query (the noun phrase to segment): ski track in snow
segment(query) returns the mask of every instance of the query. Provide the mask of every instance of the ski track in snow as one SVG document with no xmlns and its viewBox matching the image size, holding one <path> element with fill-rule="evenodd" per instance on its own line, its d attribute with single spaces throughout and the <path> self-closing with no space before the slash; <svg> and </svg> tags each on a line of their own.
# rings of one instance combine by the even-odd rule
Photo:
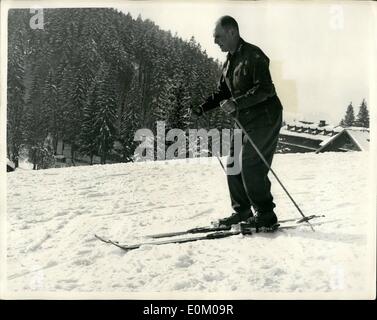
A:
<svg viewBox="0 0 377 320">
<path fill-rule="evenodd" d="M 155 233 L 176 231 L 205 225 L 229 214 L 231 210 L 225 175 L 216 160 L 200 159 L 178 161 L 79 167 L 35 171 L 19 170 L 7 175 L 8 183 L 7 214 L 8 240 L 8 291 L 146 292 L 262 292 L 273 293 L 296 292 L 363 292 L 367 286 L 368 270 L 367 232 L 369 207 L 368 172 L 369 153 L 360 152 L 350 153 L 298 154 L 276 155 L 273 166 L 282 181 L 306 214 L 326 214 L 327 223 L 315 226 L 315 234 L 305 225 L 297 229 L 249 236 L 234 236 L 230 238 L 159 246 L 147 245 L 127 253 L 113 246 L 101 242 L 94 238 L 95 233 L 124 243 L 134 243 L 144 240 L 143 235 Z M 300 216 L 277 182 L 271 177 L 278 215 L 282 219 Z"/>
</svg>

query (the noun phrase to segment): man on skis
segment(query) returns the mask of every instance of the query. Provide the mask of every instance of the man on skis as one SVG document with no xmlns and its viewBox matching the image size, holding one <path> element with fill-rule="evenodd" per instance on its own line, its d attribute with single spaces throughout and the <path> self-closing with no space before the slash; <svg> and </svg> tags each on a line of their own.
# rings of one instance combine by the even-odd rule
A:
<svg viewBox="0 0 377 320">
<path fill-rule="evenodd" d="M 260 48 L 244 41 L 240 36 L 237 21 L 229 16 L 223 16 L 217 21 L 213 35 L 215 42 L 223 52 L 228 52 L 223 68 L 217 91 L 207 98 L 202 105 L 194 107 L 192 111 L 198 116 L 220 105 L 225 112 L 239 121 L 244 129 L 254 142 L 267 161 L 271 165 L 273 157 L 277 144 L 282 121 L 282 105 L 276 93 L 269 69 L 269 59 Z M 277 217 L 274 211 L 275 206 L 271 192 L 271 184 L 267 174 L 269 170 L 245 136 L 240 152 L 235 150 L 232 137 L 230 155 L 227 165 L 227 178 L 232 207 L 234 212 L 231 216 L 221 219 L 218 223 L 228 226 L 246 221 L 250 226 L 272 228 L 277 224 Z M 241 169 L 239 174 L 229 174 L 229 168 L 235 165 L 230 159 L 237 163 Z"/>
</svg>

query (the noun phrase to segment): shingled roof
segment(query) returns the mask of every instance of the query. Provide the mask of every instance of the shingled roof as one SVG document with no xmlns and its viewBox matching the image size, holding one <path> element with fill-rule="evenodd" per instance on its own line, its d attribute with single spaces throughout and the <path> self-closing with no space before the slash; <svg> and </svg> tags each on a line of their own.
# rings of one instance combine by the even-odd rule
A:
<svg viewBox="0 0 377 320">
<path fill-rule="evenodd" d="M 324 121 L 321 121 L 317 124 L 313 122 L 303 121 L 293 121 L 286 124 L 280 131 L 280 137 L 279 141 L 281 144 L 304 150 L 317 152 L 332 151 L 345 151 L 354 150 L 365 151 L 369 150 L 369 128 L 353 127 L 344 128 L 340 126 L 335 126 L 328 124 Z"/>
<path fill-rule="evenodd" d="M 353 142 L 356 148 L 356 150 L 361 151 L 367 151 L 369 150 L 370 138 L 370 134 L 369 129 L 360 127 L 346 127 L 348 128 L 343 128 L 343 129 L 340 133 L 328 140 L 321 143 L 321 148 L 316 151 L 316 153 L 322 152 L 326 150 L 327 147 L 333 143 L 343 135 L 347 135 Z"/>
</svg>

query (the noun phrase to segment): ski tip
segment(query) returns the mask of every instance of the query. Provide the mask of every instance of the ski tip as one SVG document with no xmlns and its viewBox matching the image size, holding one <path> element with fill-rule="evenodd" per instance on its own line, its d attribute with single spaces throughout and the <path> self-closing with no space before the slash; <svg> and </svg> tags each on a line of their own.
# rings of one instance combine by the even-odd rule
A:
<svg viewBox="0 0 377 320">
<path fill-rule="evenodd" d="M 96 238 L 101 241 L 106 243 L 110 243 L 114 242 L 115 243 L 119 243 L 116 241 L 114 241 L 107 239 L 104 238 L 95 234 L 94 233 L 95 238 Z"/>
<path fill-rule="evenodd" d="M 105 239 L 100 236 L 99 236 L 96 234 L 94 234 L 94 237 L 103 242 L 107 243 L 109 241 Z"/>
<path fill-rule="evenodd" d="M 311 216 L 304 217 L 299 220 L 295 221 L 298 223 L 308 222 L 310 220 L 316 218 L 325 217 L 325 215 L 309 215 Z"/>
</svg>

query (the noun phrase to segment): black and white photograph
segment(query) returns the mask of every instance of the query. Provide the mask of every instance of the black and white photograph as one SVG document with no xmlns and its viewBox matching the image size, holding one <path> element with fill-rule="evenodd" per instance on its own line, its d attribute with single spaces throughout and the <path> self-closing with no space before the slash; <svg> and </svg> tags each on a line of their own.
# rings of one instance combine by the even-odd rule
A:
<svg viewBox="0 0 377 320">
<path fill-rule="evenodd" d="M 1 1 L 1 157 L 3 165 L 1 176 L 1 299 L 146 299 L 275 300 L 374 300 L 376 296 L 376 212 L 375 129 L 377 94 L 377 3 L 372 1 L 29 1 Z M 178 310 L 155 307 L 151 304 L 143 310 L 144 315 L 168 313 L 172 318 Z M 231 306 L 216 306 L 203 310 L 192 309 L 193 314 L 204 312 L 212 314 L 232 312 Z"/>
</svg>

